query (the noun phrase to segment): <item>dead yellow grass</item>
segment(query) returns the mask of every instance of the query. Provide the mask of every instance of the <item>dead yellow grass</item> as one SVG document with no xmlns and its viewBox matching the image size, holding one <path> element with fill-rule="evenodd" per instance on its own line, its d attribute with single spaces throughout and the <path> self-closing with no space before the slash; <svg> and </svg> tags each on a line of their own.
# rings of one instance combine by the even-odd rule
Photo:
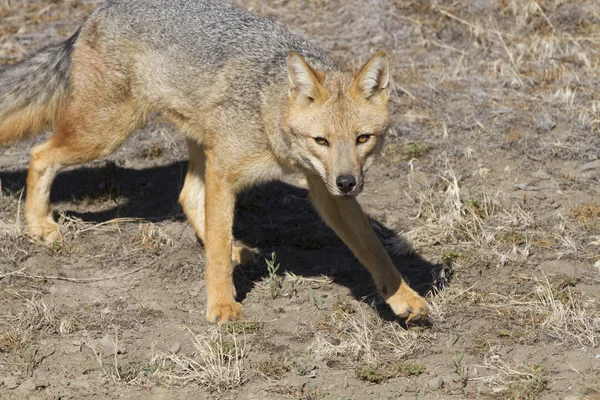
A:
<svg viewBox="0 0 600 400">
<path fill-rule="evenodd" d="M 587 229 L 596 231 L 600 229 L 600 206 L 592 203 L 586 203 L 575 206 L 571 209 L 571 216 L 574 218 Z"/>
<path fill-rule="evenodd" d="M 0 334 L 0 353 L 7 353 L 21 349 L 25 345 L 26 341 L 21 330 L 7 327 Z"/>
<path fill-rule="evenodd" d="M 205 334 L 197 334 L 189 331 L 195 351 L 193 355 L 166 353 L 157 353 L 149 363 L 156 368 L 153 377 L 156 381 L 169 386 L 178 386 L 192 384 L 197 384 L 203 387 L 220 392 L 237 387 L 244 382 L 243 367 L 246 348 L 246 341 L 245 336 L 233 333 L 225 334 L 218 328 L 212 328 Z"/>
<path fill-rule="evenodd" d="M 322 356 L 347 358 L 351 362 L 359 361 L 366 365 L 374 366 L 386 361 L 404 359 L 408 357 L 428 340 L 428 332 L 421 332 L 417 329 L 406 330 L 401 328 L 395 323 L 385 322 L 371 310 L 365 309 L 365 305 L 357 305 L 358 312 L 349 312 L 338 308 L 332 315 L 326 329 L 317 330 L 314 340 L 310 347 L 311 352 Z"/>
<path fill-rule="evenodd" d="M 582 346 L 597 346 L 600 335 L 600 313 L 595 310 L 591 301 L 574 296 L 570 287 L 559 289 L 551 285 L 546 276 L 542 275 L 541 279 L 534 278 L 535 285 L 533 292 L 522 296 L 491 293 L 489 297 L 480 303 L 482 307 L 492 310 L 496 310 L 507 316 L 521 320 L 533 331 L 541 330 L 554 340 L 566 343 L 576 343 Z"/>
</svg>

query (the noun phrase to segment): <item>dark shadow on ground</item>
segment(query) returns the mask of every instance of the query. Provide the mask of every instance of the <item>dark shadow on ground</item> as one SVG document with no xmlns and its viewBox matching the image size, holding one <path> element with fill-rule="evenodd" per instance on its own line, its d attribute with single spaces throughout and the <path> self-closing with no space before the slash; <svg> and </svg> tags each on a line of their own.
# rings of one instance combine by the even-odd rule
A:
<svg viewBox="0 0 600 400">
<path fill-rule="evenodd" d="M 261 255 L 254 264 L 236 269 L 235 282 L 239 299 L 245 298 L 259 280 L 267 275 L 265 261 L 274 251 L 281 266 L 279 273 L 292 272 L 297 275 L 311 277 L 324 275 L 349 288 L 354 298 L 374 305 L 382 317 L 389 320 L 396 320 L 395 316 L 377 294 L 369 274 L 355 258 L 349 250 L 323 222 L 311 205 L 307 190 L 279 182 L 273 182 L 256 187 L 241 194 L 238 199 L 234 231 L 235 237 L 251 246 L 261 249 Z M 142 218 L 154 222 L 169 220 L 186 220 L 177 201 L 187 166 L 184 161 L 140 170 L 121 167 L 107 161 L 101 168 L 79 168 L 62 172 L 57 178 L 53 186 L 51 199 L 53 203 L 61 203 L 67 214 L 89 222 L 101 222 L 118 217 Z M 435 287 L 446 286 L 452 273 L 445 266 L 431 263 L 415 253 L 407 255 L 390 251 L 393 262 L 413 288 L 423 295 Z M 25 187 L 26 171 L 0 171 L 0 180 L 4 189 L 15 191 Z M 389 229 L 372 220 L 375 231 L 388 250 L 403 247 L 402 239 Z M 85 209 L 90 211 L 69 211 L 70 207 L 81 210 Z"/>
</svg>

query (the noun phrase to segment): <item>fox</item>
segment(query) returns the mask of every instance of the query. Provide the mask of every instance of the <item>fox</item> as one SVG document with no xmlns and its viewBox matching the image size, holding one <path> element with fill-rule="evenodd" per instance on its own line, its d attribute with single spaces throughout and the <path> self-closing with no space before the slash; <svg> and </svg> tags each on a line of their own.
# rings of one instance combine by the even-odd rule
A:
<svg viewBox="0 0 600 400">
<path fill-rule="evenodd" d="M 283 177 L 285 173 L 300 172 L 306 177 L 309 195 L 318 213 L 369 271 L 377 289 L 396 315 L 409 321 L 426 319 L 429 304 L 407 284 L 380 242 L 356 198 L 363 191 L 365 170 L 382 148 L 389 126 L 390 68 L 387 54 L 378 51 L 358 72 L 347 71 L 309 41 L 260 16 L 215 0 L 108 0 L 94 11 L 70 38 L 59 44 L 48 46 L 21 61 L 0 69 L 0 147 L 52 129 L 54 134 L 45 142 L 32 148 L 26 183 L 26 221 L 30 234 L 49 243 L 63 240 L 51 211 L 50 192 L 53 180 L 61 169 L 108 156 L 151 117 L 159 116 L 171 122 L 186 140 L 190 161 L 178 201 L 204 247 L 206 255 L 205 275 L 207 292 L 206 317 L 209 323 L 223 324 L 242 317 L 242 305 L 237 302 L 233 276 L 235 264 L 248 262 L 254 253 L 246 246 L 234 246 L 233 225 L 236 196 L 246 188 Z"/>
</svg>

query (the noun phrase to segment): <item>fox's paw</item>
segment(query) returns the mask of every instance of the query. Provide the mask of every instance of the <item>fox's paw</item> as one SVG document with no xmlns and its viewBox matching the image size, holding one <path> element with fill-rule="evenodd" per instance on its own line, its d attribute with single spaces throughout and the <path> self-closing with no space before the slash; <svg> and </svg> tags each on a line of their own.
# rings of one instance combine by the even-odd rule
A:
<svg viewBox="0 0 600 400">
<path fill-rule="evenodd" d="M 42 240 L 47 244 L 51 244 L 55 242 L 62 243 L 62 236 L 60 232 L 59 227 L 57 223 L 53 221 L 45 221 L 42 223 L 38 224 L 34 227 L 29 229 L 31 235 L 38 238 Z"/>
<path fill-rule="evenodd" d="M 423 320 L 427 317 L 428 311 L 428 307 L 427 302 L 404 282 L 403 282 L 397 291 L 392 295 L 386 298 L 386 302 L 390 305 L 395 314 L 402 318 L 406 318 L 406 322 Z"/>
<path fill-rule="evenodd" d="M 209 323 L 216 323 L 219 325 L 225 324 L 231 320 L 238 320 L 242 313 L 242 305 L 239 303 L 234 301 L 229 303 L 218 303 L 210 304 L 207 309 L 207 319 Z"/>
<path fill-rule="evenodd" d="M 259 253 L 258 250 L 250 248 L 246 246 L 242 245 L 234 245 L 232 248 L 232 261 L 241 265 L 247 265 L 253 263 Z"/>
</svg>

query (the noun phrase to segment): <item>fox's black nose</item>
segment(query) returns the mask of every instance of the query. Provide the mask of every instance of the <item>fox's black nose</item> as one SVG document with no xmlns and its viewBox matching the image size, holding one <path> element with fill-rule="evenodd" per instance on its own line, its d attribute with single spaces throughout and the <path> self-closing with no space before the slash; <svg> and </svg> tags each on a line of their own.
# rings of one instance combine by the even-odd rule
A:
<svg viewBox="0 0 600 400">
<path fill-rule="evenodd" d="M 337 186 L 340 191 L 344 193 L 348 193 L 353 190 L 356 185 L 356 179 L 354 176 L 350 175 L 341 175 L 337 177 L 336 182 Z"/>
</svg>

